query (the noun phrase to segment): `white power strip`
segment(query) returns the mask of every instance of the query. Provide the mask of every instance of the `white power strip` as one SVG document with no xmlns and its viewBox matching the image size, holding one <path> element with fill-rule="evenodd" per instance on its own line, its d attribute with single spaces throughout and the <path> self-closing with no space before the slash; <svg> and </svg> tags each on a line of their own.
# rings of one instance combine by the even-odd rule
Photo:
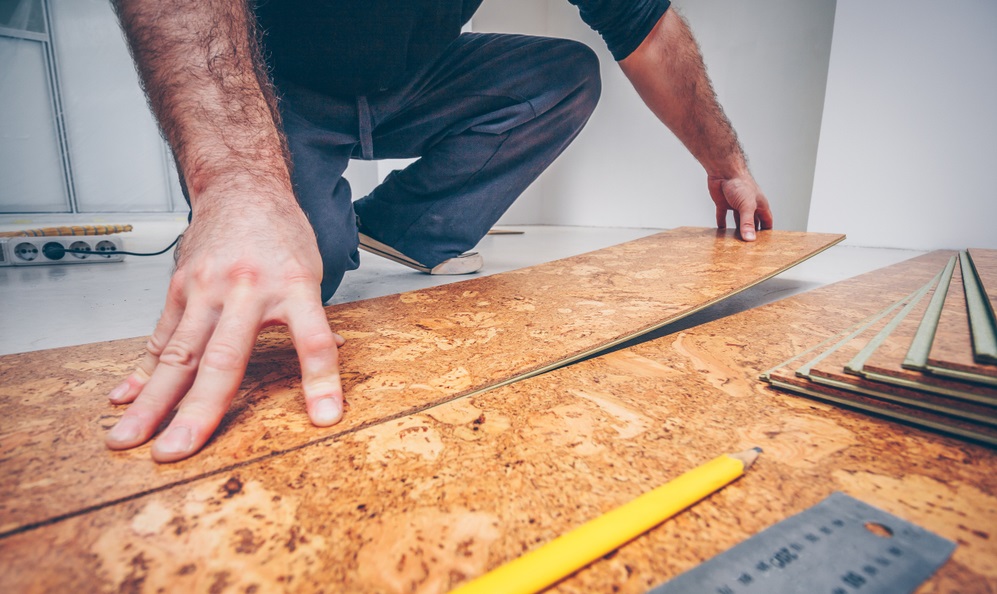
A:
<svg viewBox="0 0 997 594">
<path fill-rule="evenodd" d="M 123 250 L 122 240 L 118 237 L 106 235 L 88 235 L 82 236 L 16 237 L 0 238 L 0 266 L 20 266 L 117 262 L 123 261 L 125 255 L 116 252 Z"/>
</svg>

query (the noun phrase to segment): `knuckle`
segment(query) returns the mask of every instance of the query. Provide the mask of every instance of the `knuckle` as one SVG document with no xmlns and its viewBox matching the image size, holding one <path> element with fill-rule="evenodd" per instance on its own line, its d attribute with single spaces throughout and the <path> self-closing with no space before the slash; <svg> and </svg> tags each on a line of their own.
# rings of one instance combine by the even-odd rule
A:
<svg viewBox="0 0 997 594">
<path fill-rule="evenodd" d="M 202 359 L 202 366 L 204 366 L 223 371 L 241 370 L 244 365 L 245 356 L 243 350 L 232 344 L 224 342 L 219 342 L 209 345 Z"/>
<path fill-rule="evenodd" d="M 160 363 L 171 366 L 181 368 L 189 368 L 196 367 L 198 360 L 197 354 L 191 346 L 182 341 L 174 340 L 164 347 L 159 357 Z"/>
<path fill-rule="evenodd" d="M 174 421 L 178 420 L 184 424 L 193 427 L 199 426 L 206 421 L 214 418 L 224 413 L 224 406 L 220 405 L 215 399 L 197 398 L 192 398 L 184 401 Z"/>
<path fill-rule="evenodd" d="M 185 282 L 184 275 L 178 270 L 173 276 L 167 291 L 167 307 L 175 307 L 182 308 L 185 301 Z"/>
<path fill-rule="evenodd" d="M 317 332 L 308 334 L 302 337 L 299 345 L 305 352 L 323 352 L 330 351 L 334 357 L 336 353 L 336 343 L 334 335 L 330 332 Z"/>
<path fill-rule="evenodd" d="M 246 263 L 239 263 L 232 266 L 227 272 L 227 277 L 229 281 L 239 284 L 248 284 L 251 286 L 256 286 L 260 279 L 260 272 L 257 267 Z"/>
<path fill-rule="evenodd" d="M 160 338 L 153 334 L 149 339 L 146 344 L 146 351 L 152 355 L 157 357 L 161 356 L 164 350 L 165 346 L 162 342 Z"/>
<path fill-rule="evenodd" d="M 297 285 L 302 285 L 307 288 L 316 282 L 317 278 L 315 272 L 309 267 L 299 264 L 285 267 L 283 276 L 286 283 Z"/>
</svg>

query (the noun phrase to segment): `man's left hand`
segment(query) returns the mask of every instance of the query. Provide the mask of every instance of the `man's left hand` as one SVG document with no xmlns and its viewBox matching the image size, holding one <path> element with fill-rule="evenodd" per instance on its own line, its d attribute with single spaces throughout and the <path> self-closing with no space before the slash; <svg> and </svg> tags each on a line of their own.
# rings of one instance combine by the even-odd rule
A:
<svg viewBox="0 0 997 594">
<path fill-rule="evenodd" d="M 708 184 L 710 195 L 716 206 L 716 222 L 718 229 L 727 229 L 727 211 L 733 211 L 735 223 L 742 241 L 755 241 L 757 230 L 771 229 L 773 225 L 773 216 L 767 199 L 756 182 L 749 173 L 734 178 L 708 177 Z"/>
</svg>

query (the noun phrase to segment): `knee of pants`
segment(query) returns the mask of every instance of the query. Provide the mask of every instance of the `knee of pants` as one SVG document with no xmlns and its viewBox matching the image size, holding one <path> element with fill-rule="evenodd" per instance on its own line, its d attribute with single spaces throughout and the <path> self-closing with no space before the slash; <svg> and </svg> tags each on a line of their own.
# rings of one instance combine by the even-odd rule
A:
<svg viewBox="0 0 997 594">
<path fill-rule="evenodd" d="M 320 224 L 314 226 L 319 249 L 323 265 L 323 276 L 321 284 L 321 291 L 323 304 L 331 298 L 340 285 L 346 272 L 359 268 L 359 253 L 358 248 L 359 240 L 355 225 L 324 225 Z"/>
<path fill-rule="evenodd" d="M 559 68 L 558 77 L 567 91 L 565 101 L 570 109 L 572 117 L 582 124 L 588 119 L 598 103 L 601 93 L 600 63 L 596 53 L 585 44 L 571 40 L 558 39 L 551 41 L 557 45 L 556 52 L 558 56 Z"/>
<path fill-rule="evenodd" d="M 359 264 L 359 251 L 355 246 L 351 249 L 344 247 L 333 252 L 327 249 L 320 249 L 323 262 L 323 277 L 321 283 L 321 298 L 323 303 L 327 302 L 334 294 L 340 285 L 346 272 L 358 268 Z"/>
</svg>

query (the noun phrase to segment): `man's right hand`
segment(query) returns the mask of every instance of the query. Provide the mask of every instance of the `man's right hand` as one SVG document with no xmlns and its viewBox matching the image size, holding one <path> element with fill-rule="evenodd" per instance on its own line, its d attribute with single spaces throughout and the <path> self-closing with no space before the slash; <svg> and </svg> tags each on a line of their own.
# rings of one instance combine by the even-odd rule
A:
<svg viewBox="0 0 997 594">
<path fill-rule="evenodd" d="M 330 329 L 320 298 L 322 265 L 313 232 L 304 215 L 297 208 L 261 209 L 268 201 L 257 202 L 253 207 L 238 205 L 237 215 L 215 198 L 204 196 L 212 208 L 196 213 L 181 243 L 176 270 L 169 287 L 165 309 L 149 341 L 146 356 L 137 369 L 109 395 L 112 403 L 132 403 L 105 439 L 111 449 L 128 449 L 147 442 L 179 402 L 177 413 L 152 447 L 152 457 L 159 462 L 177 461 L 198 452 L 216 430 L 241 383 L 259 331 L 267 325 L 286 323 L 298 354 L 308 415 L 316 426 L 329 426 L 341 420 L 343 399 L 338 369 L 337 348 L 344 340 Z"/>
<path fill-rule="evenodd" d="M 148 353 L 138 369 L 109 395 L 113 403 L 132 403 L 105 440 L 111 449 L 127 449 L 146 442 L 179 403 L 179 410 L 151 449 L 154 460 L 165 462 L 179 460 L 199 451 L 217 428 L 240 385 L 260 328 L 273 324 L 286 323 L 300 360 L 303 389 L 310 419 L 319 426 L 332 425 L 342 417 L 343 405 L 336 350 L 344 341 L 330 330 L 321 302 L 322 264 L 314 233 L 295 199 L 290 178 L 289 154 L 282 131 L 278 106 L 259 46 L 255 18 L 249 0 L 113 0 L 153 110 L 183 172 L 192 210 L 192 223 L 182 241 L 164 312 L 149 342 Z"/>
</svg>

